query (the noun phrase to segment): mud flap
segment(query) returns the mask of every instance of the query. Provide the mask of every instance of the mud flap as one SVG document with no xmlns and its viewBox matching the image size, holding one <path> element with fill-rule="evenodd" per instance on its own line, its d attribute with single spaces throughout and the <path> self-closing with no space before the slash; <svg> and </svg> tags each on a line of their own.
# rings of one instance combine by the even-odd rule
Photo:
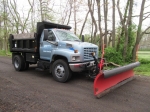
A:
<svg viewBox="0 0 150 112">
<path fill-rule="evenodd" d="M 133 78 L 134 80 L 134 73 L 133 68 L 134 68 L 140 65 L 140 63 L 139 62 L 135 62 L 125 66 L 115 68 L 115 69 L 104 71 L 103 73 L 99 73 L 96 77 L 94 81 L 94 95 L 98 98 L 99 98 L 111 91 L 120 86 L 132 80 Z"/>
</svg>

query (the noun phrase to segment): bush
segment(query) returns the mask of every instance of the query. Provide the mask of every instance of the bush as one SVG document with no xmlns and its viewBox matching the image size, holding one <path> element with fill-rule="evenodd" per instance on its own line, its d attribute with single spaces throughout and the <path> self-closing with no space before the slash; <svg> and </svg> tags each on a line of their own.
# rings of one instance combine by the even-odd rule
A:
<svg viewBox="0 0 150 112">
<path fill-rule="evenodd" d="M 122 54 L 116 51 L 115 48 L 108 47 L 104 49 L 106 50 L 105 51 L 104 58 L 106 58 L 106 62 L 113 62 L 117 64 L 123 64 L 123 61 Z"/>
<path fill-rule="evenodd" d="M 139 59 L 140 63 L 143 64 L 150 64 L 150 60 L 145 59 L 141 58 L 143 59 Z"/>
</svg>

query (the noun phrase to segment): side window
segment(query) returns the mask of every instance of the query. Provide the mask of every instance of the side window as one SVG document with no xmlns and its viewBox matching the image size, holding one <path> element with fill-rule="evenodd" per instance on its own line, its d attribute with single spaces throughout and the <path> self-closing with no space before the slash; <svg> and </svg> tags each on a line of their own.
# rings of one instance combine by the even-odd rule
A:
<svg viewBox="0 0 150 112">
<path fill-rule="evenodd" d="M 48 33 L 48 40 L 51 41 L 55 41 L 55 37 L 54 33 L 50 30 Z"/>
</svg>

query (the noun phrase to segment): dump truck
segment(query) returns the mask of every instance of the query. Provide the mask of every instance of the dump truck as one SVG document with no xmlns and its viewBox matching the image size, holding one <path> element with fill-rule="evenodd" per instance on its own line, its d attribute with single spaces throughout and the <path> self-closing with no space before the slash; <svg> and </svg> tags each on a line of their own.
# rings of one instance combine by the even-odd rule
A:
<svg viewBox="0 0 150 112">
<path fill-rule="evenodd" d="M 68 81 L 71 77 L 73 72 L 77 72 L 88 71 L 88 76 L 95 79 L 94 82 L 94 93 L 97 98 L 99 98 L 103 95 L 109 91 L 109 89 L 115 86 L 119 83 L 129 79 L 134 76 L 133 69 L 134 67 L 139 66 L 139 62 L 133 63 L 129 65 L 106 71 L 103 70 L 104 65 L 103 52 L 101 58 L 98 57 L 99 51 L 99 49 L 97 45 L 91 43 L 85 42 L 84 41 L 84 36 L 82 37 L 82 41 L 73 33 L 70 31 L 71 27 L 70 26 L 53 23 L 47 21 L 43 21 L 41 22 L 37 22 L 37 28 L 35 33 L 12 34 L 10 34 L 9 39 L 10 52 L 12 52 L 12 64 L 13 64 L 16 71 L 23 71 L 28 69 L 30 65 L 35 64 L 37 65 L 36 70 L 42 71 L 47 70 L 50 72 L 55 80 L 63 83 Z"/>
</svg>

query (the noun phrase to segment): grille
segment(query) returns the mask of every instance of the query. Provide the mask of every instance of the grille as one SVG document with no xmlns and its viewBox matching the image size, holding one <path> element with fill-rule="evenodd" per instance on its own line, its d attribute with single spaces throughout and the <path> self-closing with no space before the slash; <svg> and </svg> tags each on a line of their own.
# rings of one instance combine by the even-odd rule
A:
<svg viewBox="0 0 150 112">
<path fill-rule="evenodd" d="M 91 54 L 93 52 L 95 52 L 97 55 L 97 48 L 84 48 L 84 60 L 92 60 L 93 58 Z"/>
</svg>

